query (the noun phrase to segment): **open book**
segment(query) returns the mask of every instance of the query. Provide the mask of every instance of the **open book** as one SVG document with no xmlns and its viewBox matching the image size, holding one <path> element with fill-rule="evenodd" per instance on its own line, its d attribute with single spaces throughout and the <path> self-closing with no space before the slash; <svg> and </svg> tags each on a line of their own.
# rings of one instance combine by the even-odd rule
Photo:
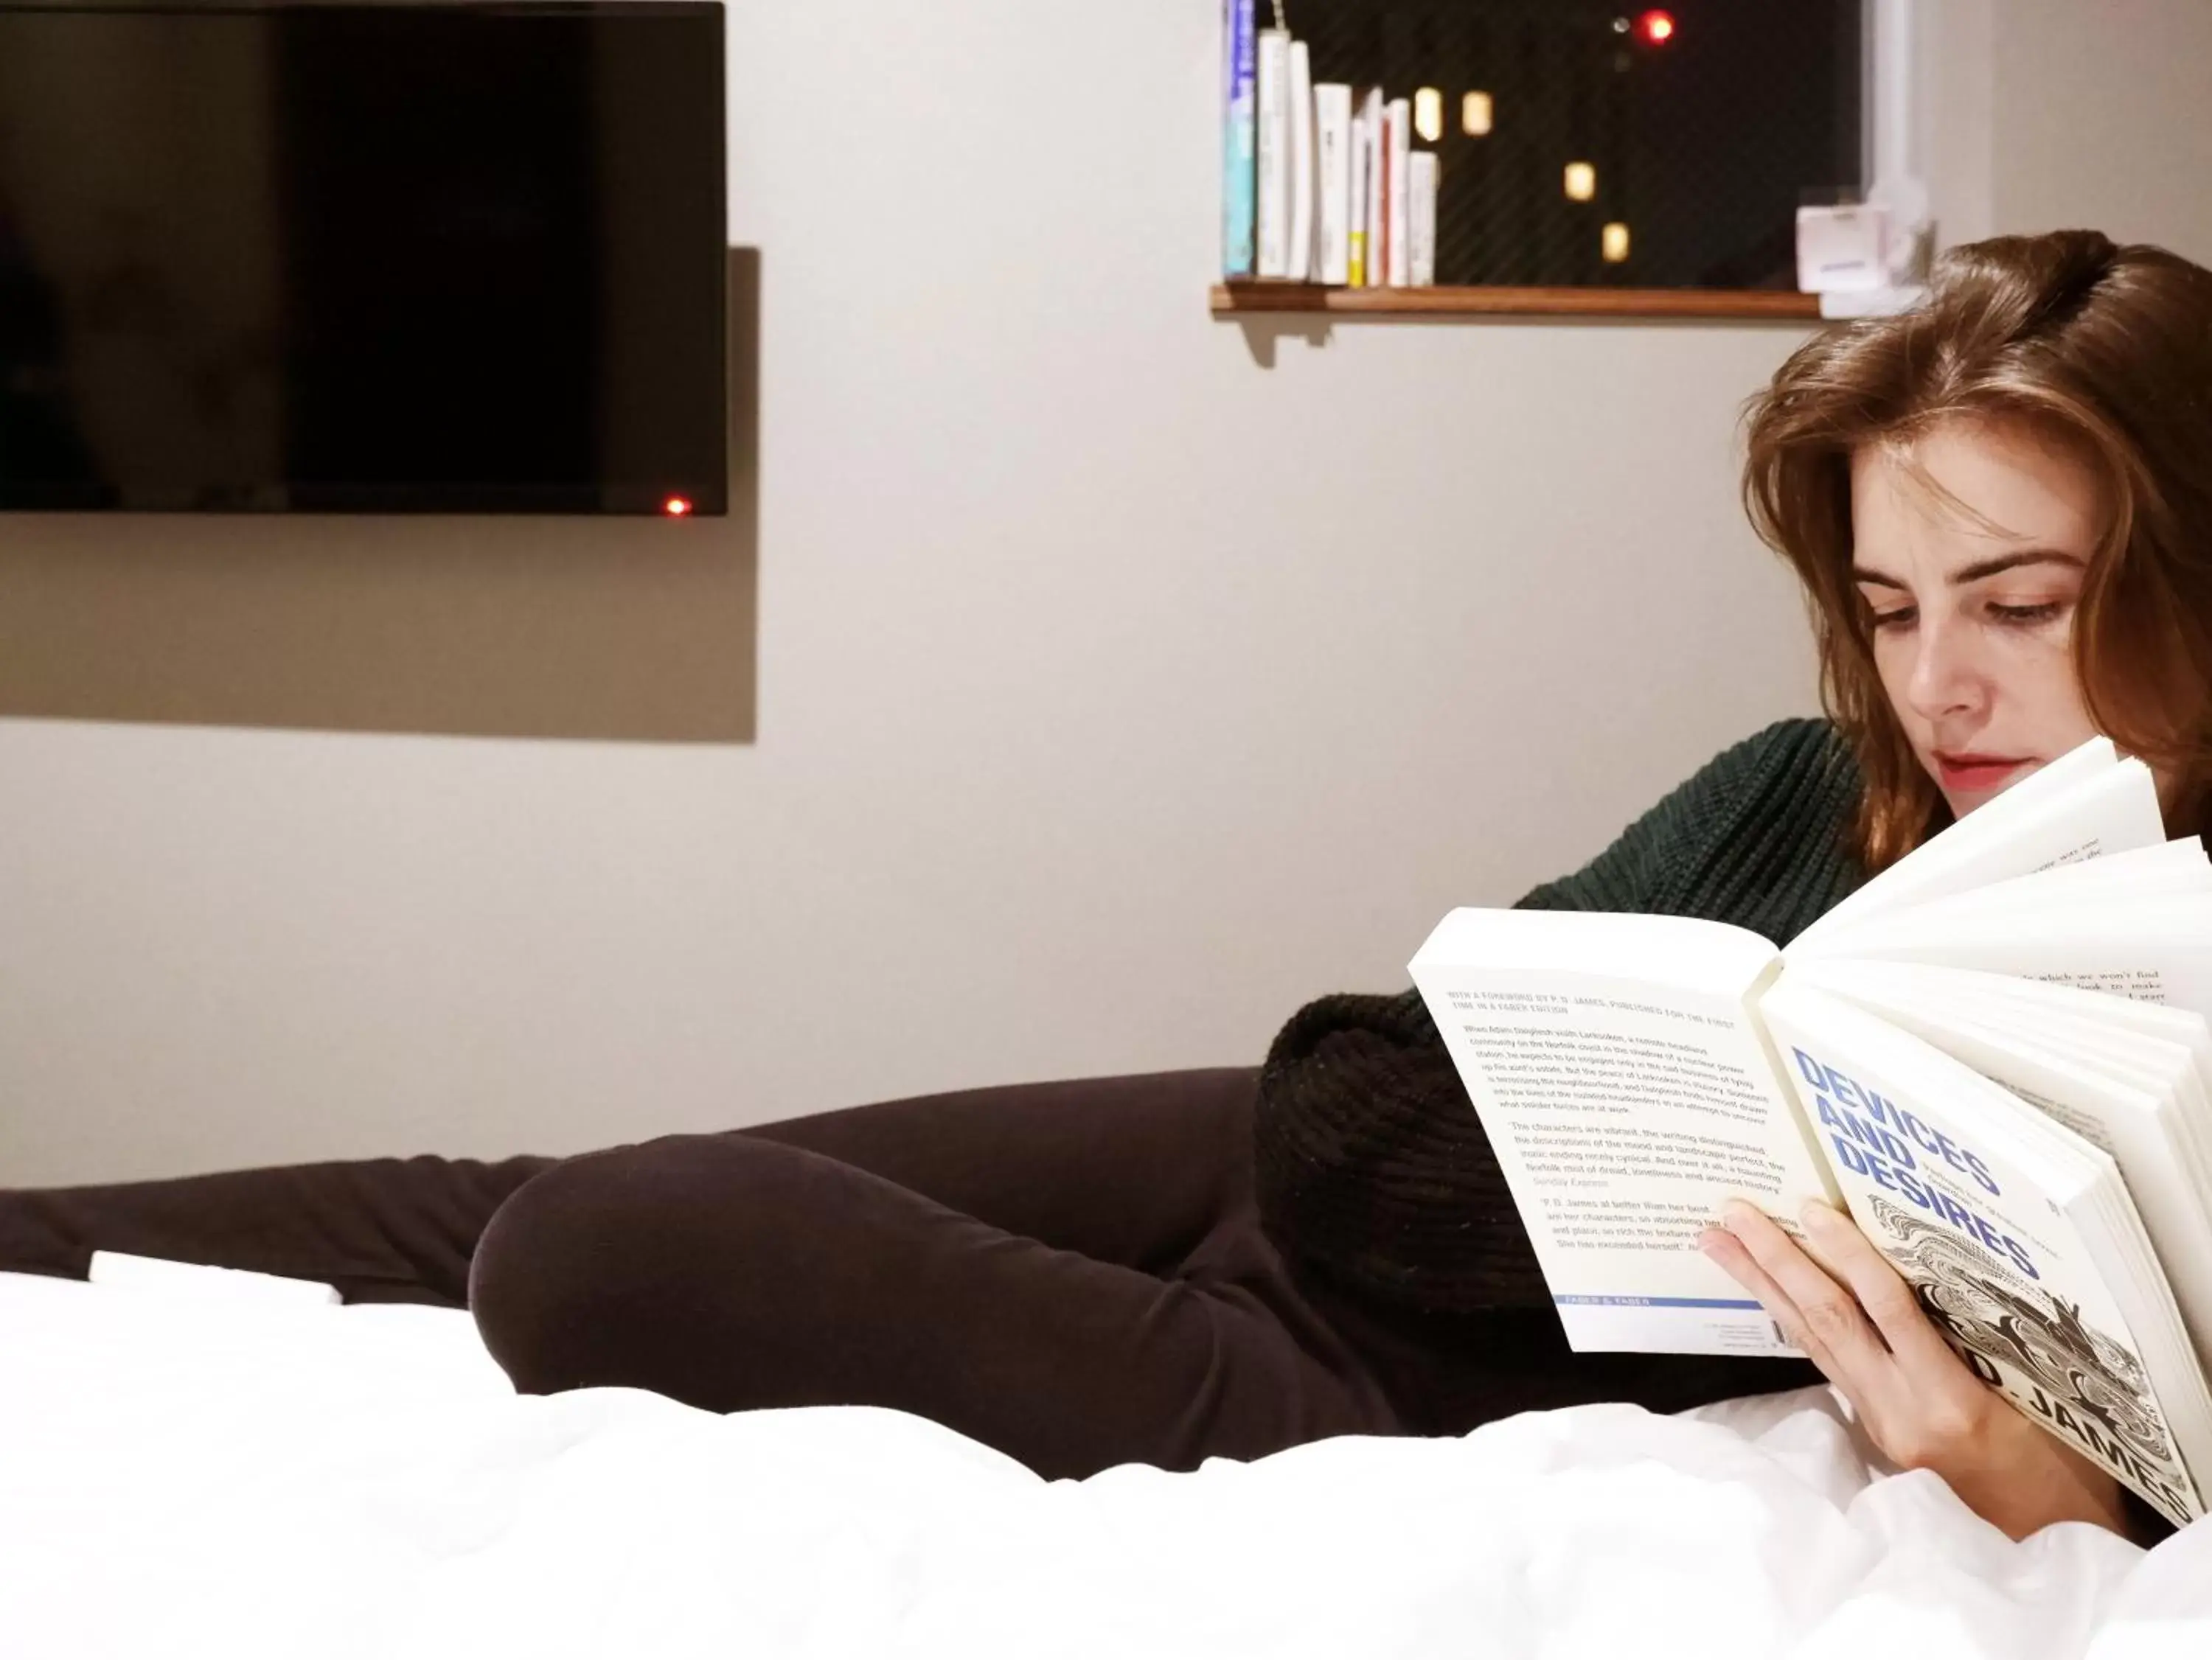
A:
<svg viewBox="0 0 2212 1660">
<path fill-rule="evenodd" d="M 1755 1202 L 1795 1235 L 1802 1202 L 1820 1196 L 1846 1207 L 1971 1366 L 2032 1418 L 2094 1459 L 2178 1524 L 2201 1514 L 2212 1482 L 2212 869 L 2197 839 L 2167 842 L 2150 772 L 2100 738 L 2027 778 L 1872 880 L 1782 951 L 1752 932 L 1722 924 L 1660 916 L 1460 909 L 1440 923 L 1410 967 L 1494 1148 L 1575 1348 L 1791 1354 L 1775 1324 L 1692 1242 L 1731 1196 Z"/>
</svg>

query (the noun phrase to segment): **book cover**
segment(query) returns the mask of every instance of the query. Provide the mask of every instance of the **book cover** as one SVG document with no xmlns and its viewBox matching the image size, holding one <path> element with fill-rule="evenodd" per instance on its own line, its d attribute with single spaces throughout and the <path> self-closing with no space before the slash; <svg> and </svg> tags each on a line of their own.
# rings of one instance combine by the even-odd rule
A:
<svg viewBox="0 0 2212 1660">
<path fill-rule="evenodd" d="M 1255 221 L 1256 274 L 1263 279 L 1282 279 L 1288 274 L 1291 203 L 1291 171 L 1290 36 L 1281 30 L 1262 30 L 1257 37 L 1255 99 L 1256 150 Z"/>
<path fill-rule="evenodd" d="M 1384 285 L 1386 250 L 1383 237 L 1387 186 L 1382 91 L 1379 88 L 1369 88 L 1364 95 L 1358 115 L 1362 181 L 1360 185 L 1361 286 L 1372 288 Z"/>
<path fill-rule="evenodd" d="M 1317 184 L 1316 245 L 1314 269 L 1315 279 L 1323 284 L 1344 286 L 1354 280 L 1350 270 L 1352 191 L 1352 88 L 1346 83 L 1321 83 L 1315 87 Z"/>
<path fill-rule="evenodd" d="M 1409 282 L 1413 287 L 1431 287 L 1436 284 L 1436 252 L 1437 209 L 1440 180 L 1439 158 L 1433 151 L 1416 151 L 1410 156 L 1408 185 L 1409 208 Z"/>
<path fill-rule="evenodd" d="M 1256 46 L 1255 38 L 1255 0 L 1224 0 L 1224 84 L 1223 274 L 1231 279 L 1251 276 L 1255 265 Z"/>
<path fill-rule="evenodd" d="M 1388 148 L 1386 224 L 1387 279 L 1391 287 L 1411 286 L 1410 167 L 1412 119 L 1410 100 L 1401 98 L 1391 100 L 1387 107 L 1386 129 Z"/>
<path fill-rule="evenodd" d="M 2011 1125 L 1983 1122 L 2018 1106 L 2000 1087 L 1878 1019 L 1786 982 L 1762 1001 L 1763 1016 L 1808 1120 L 1814 1126 L 1854 1220 L 1917 1293 L 1924 1312 L 1977 1374 L 2032 1419 L 2093 1459 L 2181 1526 L 2203 1510 L 2173 1425 L 2159 1398 L 2142 1340 L 2113 1291 L 2124 1269 L 2105 1263 L 2081 1219 L 2100 1174 L 2112 1181 L 2111 1160 L 2085 1142 L 2051 1158 L 2012 1141 Z"/>
<path fill-rule="evenodd" d="M 1289 83 L 1291 152 L 1287 277 L 1293 282 L 1306 282 L 1311 279 L 1314 261 L 1316 195 L 1316 116 L 1309 47 L 1306 42 L 1293 40 L 1290 46 Z"/>
<path fill-rule="evenodd" d="M 1347 256 L 1347 286 L 1362 288 L 1370 283 L 1371 203 L 1373 190 L 1374 135 L 1370 119 L 1370 103 L 1364 95 L 1354 102 L 1350 119 Z"/>
</svg>

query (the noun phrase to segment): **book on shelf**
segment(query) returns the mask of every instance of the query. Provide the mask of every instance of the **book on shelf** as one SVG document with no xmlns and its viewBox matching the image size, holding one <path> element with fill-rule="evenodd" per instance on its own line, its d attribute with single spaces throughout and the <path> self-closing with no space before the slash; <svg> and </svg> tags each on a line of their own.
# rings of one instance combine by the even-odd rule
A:
<svg viewBox="0 0 2212 1660">
<path fill-rule="evenodd" d="M 1309 45 L 1303 41 L 1292 40 L 1289 49 L 1290 147 L 1290 202 L 1286 276 L 1291 282 L 1307 282 L 1313 279 L 1316 202 L 1316 115 Z"/>
<path fill-rule="evenodd" d="M 1440 182 L 1439 157 L 1432 151 L 1415 151 L 1410 154 L 1408 187 L 1409 206 L 1409 282 L 1413 287 L 1433 287 L 1436 282 L 1436 250 L 1437 209 Z"/>
<path fill-rule="evenodd" d="M 2089 1457 L 2179 1525 L 2203 1512 L 2212 1463 L 2212 868 L 2198 839 L 2166 840 L 2152 774 L 2100 738 L 2023 779 L 1869 881 L 1784 948 L 1727 924 L 1664 916 L 1462 909 L 1445 917 L 1413 960 L 1412 972 L 1493 1147 L 1572 1347 L 1758 1355 L 1794 1353 L 1778 1326 L 1693 1241 L 1730 1197 L 1751 1200 L 1795 1235 L 1802 1202 L 1819 1197 L 1845 1207 L 1966 1364 L 2032 1420 Z"/>
<path fill-rule="evenodd" d="M 1388 147 L 1387 264 L 1386 280 L 1391 287 L 1410 286 L 1410 169 L 1412 113 L 1410 100 L 1401 98 L 1389 100 L 1386 106 L 1386 141 Z"/>
<path fill-rule="evenodd" d="M 1223 0 L 1224 62 L 1223 160 L 1223 271 L 1226 279 L 1249 277 L 1255 270 L 1256 45 L 1255 37 L 1255 0 Z"/>
<path fill-rule="evenodd" d="M 1352 184 L 1351 88 L 1346 83 L 1319 83 L 1314 88 L 1317 200 L 1316 220 L 1316 245 L 1313 267 L 1314 280 L 1324 284 L 1342 286 L 1351 282 Z"/>
<path fill-rule="evenodd" d="M 1363 94 L 1358 109 L 1360 155 L 1364 165 L 1361 276 L 1359 286 L 1371 288 L 1382 286 L 1386 279 L 1387 153 L 1384 126 L 1384 100 L 1381 88 L 1370 88 Z"/>
<path fill-rule="evenodd" d="M 1369 287 L 1386 287 L 1389 280 L 1389 131 L 1388 100 L 1378 90 L 1373 110 L 1373 124 L 1370 143 Z"/>
<path fill-rule="evenodd" d="M 1267 28 L 1257 35 L 1255 84 L 1256 167 L 1255 220 L 1256 275 L 1263 279 L 1283 279 L 1288 276 L 1291 177 L 1290 76 L 1290 35 L 1285 31 Z"/>
<path fill-rule="evenodd" d="M 1437 161 L 1433 153 L 1412 150 L 1411 100 L 1389 98 L 1382 88 L 1312 82 L 1310 47 L 1285 30 L 1257 27 L 1257 0 L 1224 0 L 1224 276 L 1354 287 L 1433 286 Z"/>
<path fill-rule="evenodd" d="M 1372 155 L 1371 136 L 1367 122 L 1367 102 L 1364 94 L 1353 94 L 1347 148 L 1348 173 L 1347 286 L 1357 288 L 1366 286 L 1369 249 L 1368 233 Z"/>
</svg>

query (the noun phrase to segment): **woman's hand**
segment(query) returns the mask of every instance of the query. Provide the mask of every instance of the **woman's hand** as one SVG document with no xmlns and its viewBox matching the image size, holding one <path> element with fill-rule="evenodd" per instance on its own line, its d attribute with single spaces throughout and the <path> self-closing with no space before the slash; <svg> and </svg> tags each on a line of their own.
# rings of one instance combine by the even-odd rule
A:
<svg viewBox="0 0 2212 1660">
<path fill-rule="evenodd" d="M 1698 1245 L 1761 1302 L 1786 1334 L 1846 1397 L 1876 1446 L 1899 1468 L 1932 1469 L 1978 1514 L 2017 1540 L 2058 1521 L 2083 1520 L 2128 1533 L 2120 1485 L 2105 1471 L 2033 1424 L 1967 1368 L 1929 1321 L 1909 1287 L 1846 1215 L 1821 1203 L 1807 1204 L 1801 1221 L 1818 1263 L 1771 1219 L 1747 1203 L 1736 1200 L 1725 1208 L 1723 1227 L 1706 1229 Z"/>
</svg>

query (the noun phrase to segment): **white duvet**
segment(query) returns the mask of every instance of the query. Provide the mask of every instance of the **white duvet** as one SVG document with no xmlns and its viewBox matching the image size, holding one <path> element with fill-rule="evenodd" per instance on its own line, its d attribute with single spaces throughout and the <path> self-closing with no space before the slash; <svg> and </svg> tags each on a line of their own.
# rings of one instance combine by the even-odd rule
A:
<svg viewBox="0 0 2212 1660">
<path fill-rule="evenodd" d="M 466 1317 L 424 1309 L 199 1304 L 115 1287 L 0 1275 L 0 1653 L 76 1660 L 103 1657 L 1356 1657 L 1628 1654 L 2002 1657 L 2212 1656 L 2212 1521 L 2146 1553 L 2091 1528 L 2062 1526 L 2017 1547 L 1982 1524 L 1928 1476 L 1873 1477 L 1822 1390 L 1668 1419 L 1613 1406 L 1526 1415 L 1454 1440 L 1341 1439 L 1180 1475 L 1128 1466 L 1081 1482 L 1044 1483 L 1005 1457 L 920 1419 L 873 1409 L 823 1409 L 716 1417 L 634 1390 L 518 1399 L 479 1348 Z"/>
</svg>

